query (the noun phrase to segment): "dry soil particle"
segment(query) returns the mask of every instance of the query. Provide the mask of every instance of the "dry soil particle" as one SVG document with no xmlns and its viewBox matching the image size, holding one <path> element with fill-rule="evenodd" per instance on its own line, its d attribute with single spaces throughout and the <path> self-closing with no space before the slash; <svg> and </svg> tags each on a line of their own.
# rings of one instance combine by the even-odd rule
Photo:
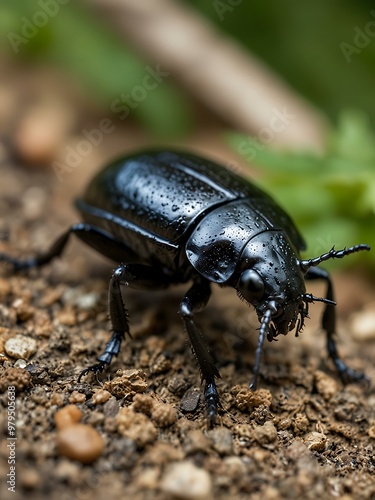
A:
<svg viewBox="0 0 375 500">
<path fill-rule="evenodd" d="M 223 406 L 215 429 L 208 429 L 197 368 L 176 311 L 184 290 L 165 291 L 161 295 L 124 291 L 133 335 L 125 341 L 120 354 L 108 370 L 96 379 L 90 375 L 79 385 L 76 376 L 93 361 L 110 337 L 106 298 L 111 266 L 98 261 L 91 251 L 72 245 L 63 258 L 44 269 L 14 276 L 0 265 L 0 352 L 4 354 L 4 344 L 9 338 L 21 335 L 37 342 L 37 349 L 22 369 L 14 358 L 4 356 L 0 365 L 0 426 L 2 437 L 6 438 L 7 387 L 16 386 L 18 491 L 10 498 L 36 500 L 70 498 L 112 499 L 128 497 L 164 500 L 168 495 L 182 498 L 321 499 L 344 498 L 351 500 L 375 498 L 374 463 L 375 437 L 375 397 L 372 389 L 353 385 L 344 387 L 326 358 L 323 335 L 319 334 L 318 322 L 312 318 L 298 340 L 291 335 L 266 345 L 258 390 L 252 393 L 249 388 L 257 332 L 246 322 L 247 338 L 236 336 L 236 331 L 244 329 L 238 318 L 249 318 L 248 308 L 231 291 L 215 290 L 207 310 L 198 317 L 222 376 L 217 382 Z M 17 170 L 17 183 L 12 182 L 15 166 L 4 166 L 0 187 L 0 203 L 5 203 L 13 215 L 11 242 L 0 242 L 0 250 L 19 255 L 27 253 L 29 248 L 41 249 L 73 220 L 46 190 L 44 194 L 50 209 L 41 221 L 34 220 L 29 231 L 22 206 L 17 202 L 31 185 L 47 186 L 46 177 Z M 338 337 L 340 351 L 354 368 L 362 368 L 375 380 L 373 337 L 369 333 L 362 345 L 353 343 L 345 327 L 351 310 L 344 311 L 339 306 Z M 73 454 L 62 455 L 55 442 L 59 431 L 53 420 L 69 420 L 68 437 L 62 442 L 73 447 Z M 104 438 L 92 452 L 95 438 L 89 436 L 87 465 L 79 449 L 88 428 Z M 337 300 L 342 290 L 349 289 L 357 275 L 342 275 Z M 2 449 L 0 455 L 0 471 L 8 469 L 8 454 Z M 7 493 L 0 479 L 0 497 L 7 500 Z M 360 324 L 360 318 L 355 316 L 355 325 Z"/>
</svg>

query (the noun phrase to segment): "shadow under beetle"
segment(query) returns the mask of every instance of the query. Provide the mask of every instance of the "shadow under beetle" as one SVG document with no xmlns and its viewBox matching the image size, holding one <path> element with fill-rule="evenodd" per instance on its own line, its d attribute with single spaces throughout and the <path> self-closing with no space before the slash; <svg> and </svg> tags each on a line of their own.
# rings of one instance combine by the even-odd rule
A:
<svg viewBox="0 0 375 500">
<path fill-rule="evenodd" d="M 194 315 L 205 307 L 209 299 L 211 283 L 234 287 L 241 298 L 255 307 L 260 324 L 251 388 L 256 389 L 264 340 L 270 341 L 295 329 L 296 337 L 302 328 L 311 302 L 320 301 L 325 304 L 322 326 L 327 336 L 327 350 L 344 382 L 367 380 L 365 375 L 350 368 L 339 357 L 334 339 L 335 329 L 335 306 L 332 282 L 328 273 L 316 266 L 329 259 L 342 257 L 361 250 L 369 250 L 369 246 L 362 244 L 338 251 L 334 249 L 314 259 L 300 260 L 300 251 L 305 249 L 305 243 L 289 216 L 264 192 L 246 180 L 211 161 L 190 154 L 166 151 L 152 151 L 131 155 L 112 163 L 93 179 L 83 197 L 76 204 L 85 222 L 73 225 L 43 254 L 27 260 L 18 260 L 3 254 L 0 259 L 11 263 L 16 270 L 42 266 L 61 254 L 71 234 L 75 234 L 88 245 L 116 262 L 121 262 L 112 274 L 109 289 L 109 312 L 113 333 L 97 363 L 81 372 L 79 379 L 91 371 L 97 374 L 119 353 L 122 340 L 129 331 L 127 315 L 120 288 L 123 284 L 142 289 L 162 289 L 172 284 L 193 282 L 180 304 L 180 313 L 194 351 L 205 386 L 205 398 L 209 422 L 214 422 L 220 402 L 215 380 L 219 375 L 201 332 L 195 321 Z M 327 285 L 327 298 L 318 298 L 306 292 L 305 280 L 323 279 Z"/>
</svg>

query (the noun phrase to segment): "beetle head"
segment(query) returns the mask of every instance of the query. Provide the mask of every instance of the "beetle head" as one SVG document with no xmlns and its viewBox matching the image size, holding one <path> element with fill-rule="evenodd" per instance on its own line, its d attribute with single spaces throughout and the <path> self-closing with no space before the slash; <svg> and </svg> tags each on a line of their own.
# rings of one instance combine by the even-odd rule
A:
<svg viewBox="0 0 375 500">
<path fill-rule="evenodd" d="M 270 341 L 279 334 L 285 335 L 296 327 L 296 337 L 304 325 L 304 320 L 308 315 L 308 303 L 319 301 L 332 306 L 337 304 L 328 298 L 319 298 L 305 292 L 304 276 L 310 269 L 329 259 L 338 258 L 360 251 L 371 249 L 368 245 L 362 244 L 336 251 L 333 247 L 329 252 L 313 259 L 305 260 L 296 259 L 298 254 L 288 238 L 281 232 L 268 231 L 259 234 L 247 243 L 242 253 L 240 269 L 235 287 L 240 296 L 255 307 L 261 324 L 260 329 L 260 336 L 266 335 Z"/>
<path fill-rule="evenodd" d="M 270 341 L 279 334 L 285 335 L 297 325 L 297 334 L 302 328 L 307 311 L 304 276 L 297 257 L 298 253 L 284 234 L 277 231 L 268 231 L 259 234 L 247 243 L 242 253 L 235 286 L 239 296 L 254 306 L 262 326 L 265 330 Z"/>
</svg>

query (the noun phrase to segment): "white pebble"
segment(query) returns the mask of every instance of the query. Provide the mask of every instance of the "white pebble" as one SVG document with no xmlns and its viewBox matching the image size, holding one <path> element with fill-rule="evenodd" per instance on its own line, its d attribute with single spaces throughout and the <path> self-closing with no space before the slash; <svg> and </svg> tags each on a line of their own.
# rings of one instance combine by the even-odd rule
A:
<svg viewBox="0 0 375 500">
<path fill-rule="evenodd" d="M 4 347 L 5 351 L 7 355 L 13 358 L 20 359 L 28 359 L 36 352 L 37 348 L 37 342 L 32 338 L 21 335 L 17 335 L 14 337 L 10 338 L 5 342 Z"/>
<path fill-rule="evenodd" d="M 176 497 L 187 500 L 208 500 L 212 499 L 212 483 L 211 478 L 207 471 L 197 467 L 192 463 L 188 461 L 184 461 L 171 464 L 165 473 L 161 481 L 161 488 L 163 492 Z"/>
<path fill-rule="evenodd" d="M 362 311 L 354 314 L 351 317 L 351 326 L 352 336 L 357 340 L 361 341 L 374 340 L 375 338 L 375 316 L 374 303 L 371 308 L 369 307 Z"/>
</svg>

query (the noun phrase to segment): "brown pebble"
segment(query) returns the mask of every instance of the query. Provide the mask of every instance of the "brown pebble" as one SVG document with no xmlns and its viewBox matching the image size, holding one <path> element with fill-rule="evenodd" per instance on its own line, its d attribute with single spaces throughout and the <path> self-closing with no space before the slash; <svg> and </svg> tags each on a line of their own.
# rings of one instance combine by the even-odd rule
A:
<svg viewBox="0 0 375 500">
<path fill-rule="evenodd" d="M 246 466 L 245 465 L 241 458 L 236 456 L 234 456 L 224 457 L 223 462 L 224 466 L 227 471 L 229 476 L 232 478 L 232 483 L 234 478 L 235 481 L 236 480 L 241 478 L 245 476 L 247 472 Z"/>
<path fill-rule="evenodd" d="M 73 308 L 69 307 L 66 307 L 66 308 L 58 312 L 55 316 L 56 320 L 60 323 L 67 326 L 73 326 L 77 324 L 77 319 L 76 314 Z"/>
<path fill-rule="evenodd" d="M 132 407 L 135 411 L 143 413 L 149 416 L 151 415 L 152 410 L 155 403 L 155 401 L 151 396 L 143 394 L 136 394 L 133 399 L 133 402 Z"/>
<path fill-rule="evenodd" d="M 210 430 L 207 434 L 212 443 L 213 448 L 221 455 L 228 455 L 232 454 L 233 450 L 233 439 L 232 434 L 230 430 L 224 427 L 217 427 L 217 428 Z"/>
<path fill-rule="evenodd" d="M 186 391 L 181 400 L 180 405 L 180 409 L 185 412 L 192 412 L 196 410 L 198 406 L 200 398 L 200 390 L 197 388 L 191 388 Z"/>
<path fill-rule="evenodd" d="M 53 289 L 47 289 L 44 294 L 44 295 L 41 300 L 41 304 L 42 306 L 47 307 L 52 305 L 59 300 L 60 300 L 63 291 L 62 288 L 55 288 Z"/>
<path fill-rule="evenodd" d="M 33 469 L 29 469 L 25 468 L 22 473 L 20 477 L 20 480 L 23 488 L 27 490 L 33 490 L 38 487 L 41 483 L 42 482 L 42 478 L 37 470 Z"/>
<path fill-rule="evenodd" d="M 314 373 L 314 380 L 316 388 L 318 392 L 326 401 L 330 400 L 334 396 L 335 396 L 338 390 L 338 386 L 336 381 L 331 377 L 325 373 L 319 370 Z"/>
<path fill-rule="evenodd" d="M 304 443 L 300 440 L 296 439 L 291 444 L 285 451 L 286 458 L 292 462 L 296 462 L 302 458 L 307 457 L 309 457 L 311 454 Z"/>
<path fill-rule="evenodd" d="M 293 429 L 295 434 L 301 434 L 305 433 L 308 427 L 309 423 L 309 421 L 305 415 L 301 413 L 297 413 L 296 417 L 294 418 L 293 425 Z"/>
<path fill-rule="evenodd" d="M 273 423 L 268 421 L 262 426 L 256 426 L 253 430 L 252 435 L 255 440 L 261 445 L 267 445 L 274 442 L 277 438 L 277 432 L 275 427 Z"/>
<path fill-rule="evenodd" d="M 143 393 L 147 388 L 147 378 L 146 374 L 143 370 L 135 369 L 121 371 L 120 375 L 112 380 L 106 381 L 103 385 L 103 389 L 107 390 L 113 395 L 118 398 L 132 399 L 136 393 Z"/>
<path fill-rule="evenodd" d="M 148 467 L 143 470 L 139 473 L 135 479 L 138 487 L 142 489 L 146 489 L 155 491 L 157 489 L 159 482 L 159 478 L 160 472 L 159 467 Z"/>
<path fill-rule="evenodd" d="M 189 431 L 186 437 L 184 445 L 184 450 L 186 454 L 193 454 L 197 452 L 205 452 L 207 453 L 210 449 L 211 443 L 207 436 L 199 429 L 196 429 Z"/>
<path fill-rule="evenodd" d="M 111 396 L 111 394 L 109 391 L 102 389 L 100 389 L 95 391 L 92 397 L 92 403 L 96 405 L 99 404 L 103 404 L 108 401 Z"/>
<path fill-rule="evenodd" d="M 5 370 L 0 378 L 0 392 L 5 392 L 10 386 L 14 386 L 17 392 L 21 392 L 23 390 L 31 384 L 31 377 L 29 373 L 25 369 L 17 368 L 10 367 Z"/>
<path fill-rule="evenodd" d="M 64 398 L 65 400 L 64 394 L 58 393 L 54 392 L 56 393 L 52 393 L 51 398 L 51 404 L 53 405 L 62 406 L 64 403 Z"/>
<path fill-rule="evenodd" d="M 312 432 L 308 433 L 304 439 L 304 443 L 306 444 L 307 448 L 313 451 L 320 451 L 318 452 L 324 451 L 326 447 L 327 439 L 325 435 L 321 433 L 313 431 L 315 432 Z"/>
<path fill-rule="evenodd" d="M 69 398 L 69 402 L 72 404 L 77 403 L 84 403 L 86 400 L 86 395 L 78 391 L 73 391 Z"/>
<path fill-rule="evenodd" d="M 266 389 L 261 389 L 254 391 L 250 390 L 247 386 L 234 386 L 231 391 L 235 398 L 235 403 L 236 407 L 242 411 L 246 411 L 247 410 L 251 411 L 258 406 L 263 405 L 269 408 L 272 402 L 272 395 L 270 391 Z"/>
<path fill-rule="evenodd" d="M 80 409 L 76 406 L 74 404 L 70 404 L 59 410 L 55 414 L 54 418 L 56 427 L 59 429 L 62 429 L 74 424 L 79 423 L 82 417 L 82 413 Z"/>
<path fill-rule="evenodd" d="M 235 434 L 236 434 L 241 437 L 246 438 L 251 438 L 252 436 L 253 428 L 248 424 L 236 424 L 233 429 L 234 429 Z"/>
<path fill-rule="evenodd" d="M 157 359 L 152 359 L 152 360 L 149 367 L 150 369 L 150 373 L 155 375 L 156 374 L 164 373 L 170 370 L 172 366 L 172 362 L 169 356 L 168 358 L 164 353 L 160 353 L 156 358 Z"/>
<path fill-rule="evenodd" d="M 133 409 L 127 407 L 120 410 L 116 417 L 117 429 L 120 434 L 133 440 L 140 447 L 144 447 L 146 444 L 154 442 L 158 434 L 157 429 L 147 416 L 142 413 L 137 413 L 133 411 Z"/>
<path fill-rule="evenodd" d="M 34 316 L 35 312 L 34 308 L 24 302 L 23 299 L 18 299 L 20 300 L 16 300 L 13 304 L 13 307 L 16 313 L 17 321 L 20 322 L 25 322 L 32 318 Z"/>
<path fill-rule="evenodd" d="M 177 414 L 175 409 L 171 405 L 162 403 L 158 403 L 153 406 L 151 414 L 151 418 L 156 427 L 166 427 L 170 426 L 176 422 L 177 418 Z"/>
<path fill-rule="evenodd" d="M 56 437 L 57 447 L 59 453 L 73 460 L 76 460 L 84 464 L 90 464 L 100 456 L 101 456 L 104 448 L 104 441 L 100 434 L 91 426 L 79 423 L 76 423 L 59 430 Z"/>
</svg>

